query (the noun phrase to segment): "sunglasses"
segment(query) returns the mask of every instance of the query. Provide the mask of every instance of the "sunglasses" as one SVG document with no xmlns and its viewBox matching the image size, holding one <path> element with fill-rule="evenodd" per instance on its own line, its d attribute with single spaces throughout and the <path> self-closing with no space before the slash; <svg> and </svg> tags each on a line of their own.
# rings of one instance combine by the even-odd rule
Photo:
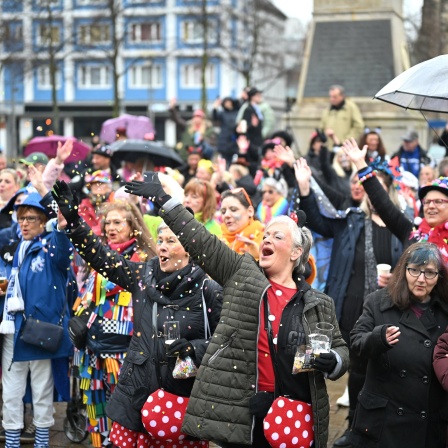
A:
<svg viewBox="0 0 448 448">
<path fill-rule="evenodd" d="M 241 188 L 235 188 L 231 190 L 232 195 L 237 194 L 238 194 L 242 193 L 244 196 L 250 207 L 251 206 L 253 205 L 251 200 L 245 189 L 240 187 Z"/>
<path fill-rule="evenodd" d="M 262 193 L 262 195 L 269 194 L 273 194 L 276 192 L 273 190 L 263 190 Z"/>
</svg>

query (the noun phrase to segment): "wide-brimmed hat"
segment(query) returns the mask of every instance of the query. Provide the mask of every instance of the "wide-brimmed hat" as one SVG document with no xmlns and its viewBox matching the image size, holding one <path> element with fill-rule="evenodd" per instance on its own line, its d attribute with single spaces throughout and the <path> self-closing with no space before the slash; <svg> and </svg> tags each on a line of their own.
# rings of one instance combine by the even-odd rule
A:
<svg viewBox="0 0 448 448">
<path fill-rule="evenodd" d="M 419 199 L 421 200 L 426 196 L 428 192 L 434 190 L 439 191 L 448 196 L 448 177 L 441 177 L 432 181 L 428 184 L 421 187 L 420 188 L 418 192 Z"/>
</svg>

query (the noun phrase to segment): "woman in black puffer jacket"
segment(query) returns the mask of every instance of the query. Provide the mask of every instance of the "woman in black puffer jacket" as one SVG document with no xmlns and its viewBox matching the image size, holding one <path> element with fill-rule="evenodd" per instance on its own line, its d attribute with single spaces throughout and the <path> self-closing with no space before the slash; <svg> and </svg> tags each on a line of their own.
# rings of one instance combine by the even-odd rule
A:
<svg viewBox="0 0 448 448">
<path fill-rule="evenodd" d="M 177 356 L 167 356 L 163 336 L 163 325 L 165 321 L 175 320 L 180 322 L 180 340 L 176 341 L 174 352 L 187 353 L 199 367 L 206 348 L 206 316 L 212 334 L 218 322 L 222 304 L 222 288 L 193 263 L 173 232 L 163 223 L 158 227 L 157 256 L 146 262 L 131 262 L 118 253 L 102 245 L 86 223 L 79 216 L 67 232 L 78 252 L 93 268 L 111 281 L 132 293 L 134 316 L 134 330 L 128 351 L 119 375 L 119 381 L 106 408 L 106 414 L 114 423 L 111 432 L 111 438 L 115 429 L 126 429 L 133 441 L 126 440 L 126 448 L 136 447 L 139 439 L 149 437 L 144 433 L 141 417 L 141 410 L 148 396 L 159 388 L 180 396 L 189 397 L 195 378 L 183 379 L 174 379 L 172 373 Z M 59 216 L 59 228 L 65 228 L 65 220 Z M 114 440 L 114 444 L 120 446 L 118 441 Z"/>
</svg>

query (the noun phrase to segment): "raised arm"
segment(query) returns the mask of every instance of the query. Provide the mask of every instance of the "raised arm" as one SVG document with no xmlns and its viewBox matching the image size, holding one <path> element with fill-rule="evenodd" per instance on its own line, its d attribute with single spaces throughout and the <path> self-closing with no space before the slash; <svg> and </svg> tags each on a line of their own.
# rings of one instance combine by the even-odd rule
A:
<svg viewBox="0 0 448 448">
<path fill-rule="evenodd" d="M 193 215 L 176 199 L 166 194 L 160 183 L 157 173 L 153 173 L 151 176 L 147 176 L 147 182 L 132 181 L 125 184 L 125 192 L 145 197 L 152 201 L 165 222 L 177 236 L 181 243 L 196 263 L 216 281 L 221 285 L 225 284 L 239 268 L 243 257 L 235 252 L 215 236 L 210 233 L 202 224 L 195 220 Z M 247 253 L 243 256 L 251 257 Z"/>
<path fill-rule="evenodd" d="M 59 206 L 58 219 L 58 229 L 63 230 L 67 236 L 63 236 L 68 242 L 67 237 L 71 240 L 80 256 L 94 269 L 102 275 L 125 289 L 131 292 L 141 287 L 141 282 L 143 279 L 143 267 L 141 262 L 135 263 L 128 260 L 119 253 L 104 246 L 100 240 L 93 232 L 86 222 L 78 215 L 78 209 L 77 198 L 73 195 L 68 186 L 64 181 L 57 181 L 54 187 L 53 195 Z"/>
<path fill-rule="evenodd" d="M 413 225 L 404 213 L 401 212 L 390 199 L 388 194 L 375 176 L 372 168 L 368 166 L 365 160 L 365 156 L 367 149 L 367 144 L 361 151 L 354 138 L 345 141 L 342 147 L 345 153 L 352 161 L 358 170 L 358 176 L 374 208 L 391 232 L 399 239 L 403 242 L 409 239 L 410 232 L 412 231 Z"/>
<path fill-rule="evenodd" d="M 304 158 L 299 158 L 294 165 L 295 174 L 299 190 L 300 198 L 300 208 L 307 214 L 307 226 L 312 230 L 326 237 L 334 237 L 334 227 L 335 221 L 324 217 L 320 213 L 316 199 L 311 190 L 310 184 L 311 174 L 311 170 Z"/>
</svg>

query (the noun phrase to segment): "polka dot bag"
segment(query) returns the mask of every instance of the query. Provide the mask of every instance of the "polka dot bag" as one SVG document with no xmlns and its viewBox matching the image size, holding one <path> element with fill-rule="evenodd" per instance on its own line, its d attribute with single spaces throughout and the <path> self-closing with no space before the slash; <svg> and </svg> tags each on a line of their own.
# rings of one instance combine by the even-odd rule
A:
<svg viewBox="0 0 448 448">
<path fill-rule="evenodd" d="M 295 447 L 302 448 L 308 448 L 314 445 L 314 427 L 313 414 L 311 405 L 300 401 L 283 397 L 279 397 L 274 401 L 265 418 L 263 424 L 265 436 L 272 448 L 291 448 Z"/>
<path fill-rule="evenodd" d="M 188 436 L 181 432 L 181 426 L 188 402 L 188 398 L 175 395 L 161 389 L 159 389 L 149 396 L 141 411 L 143 425 L 146 430 L 155 441 L 164 442 L 165 447 L 182 447 L 186 446 L 194 448 L 204 447 L 208 447 L 208 442 L 204 441 L 199 441 L 183 440 Z"/>
</svg>

